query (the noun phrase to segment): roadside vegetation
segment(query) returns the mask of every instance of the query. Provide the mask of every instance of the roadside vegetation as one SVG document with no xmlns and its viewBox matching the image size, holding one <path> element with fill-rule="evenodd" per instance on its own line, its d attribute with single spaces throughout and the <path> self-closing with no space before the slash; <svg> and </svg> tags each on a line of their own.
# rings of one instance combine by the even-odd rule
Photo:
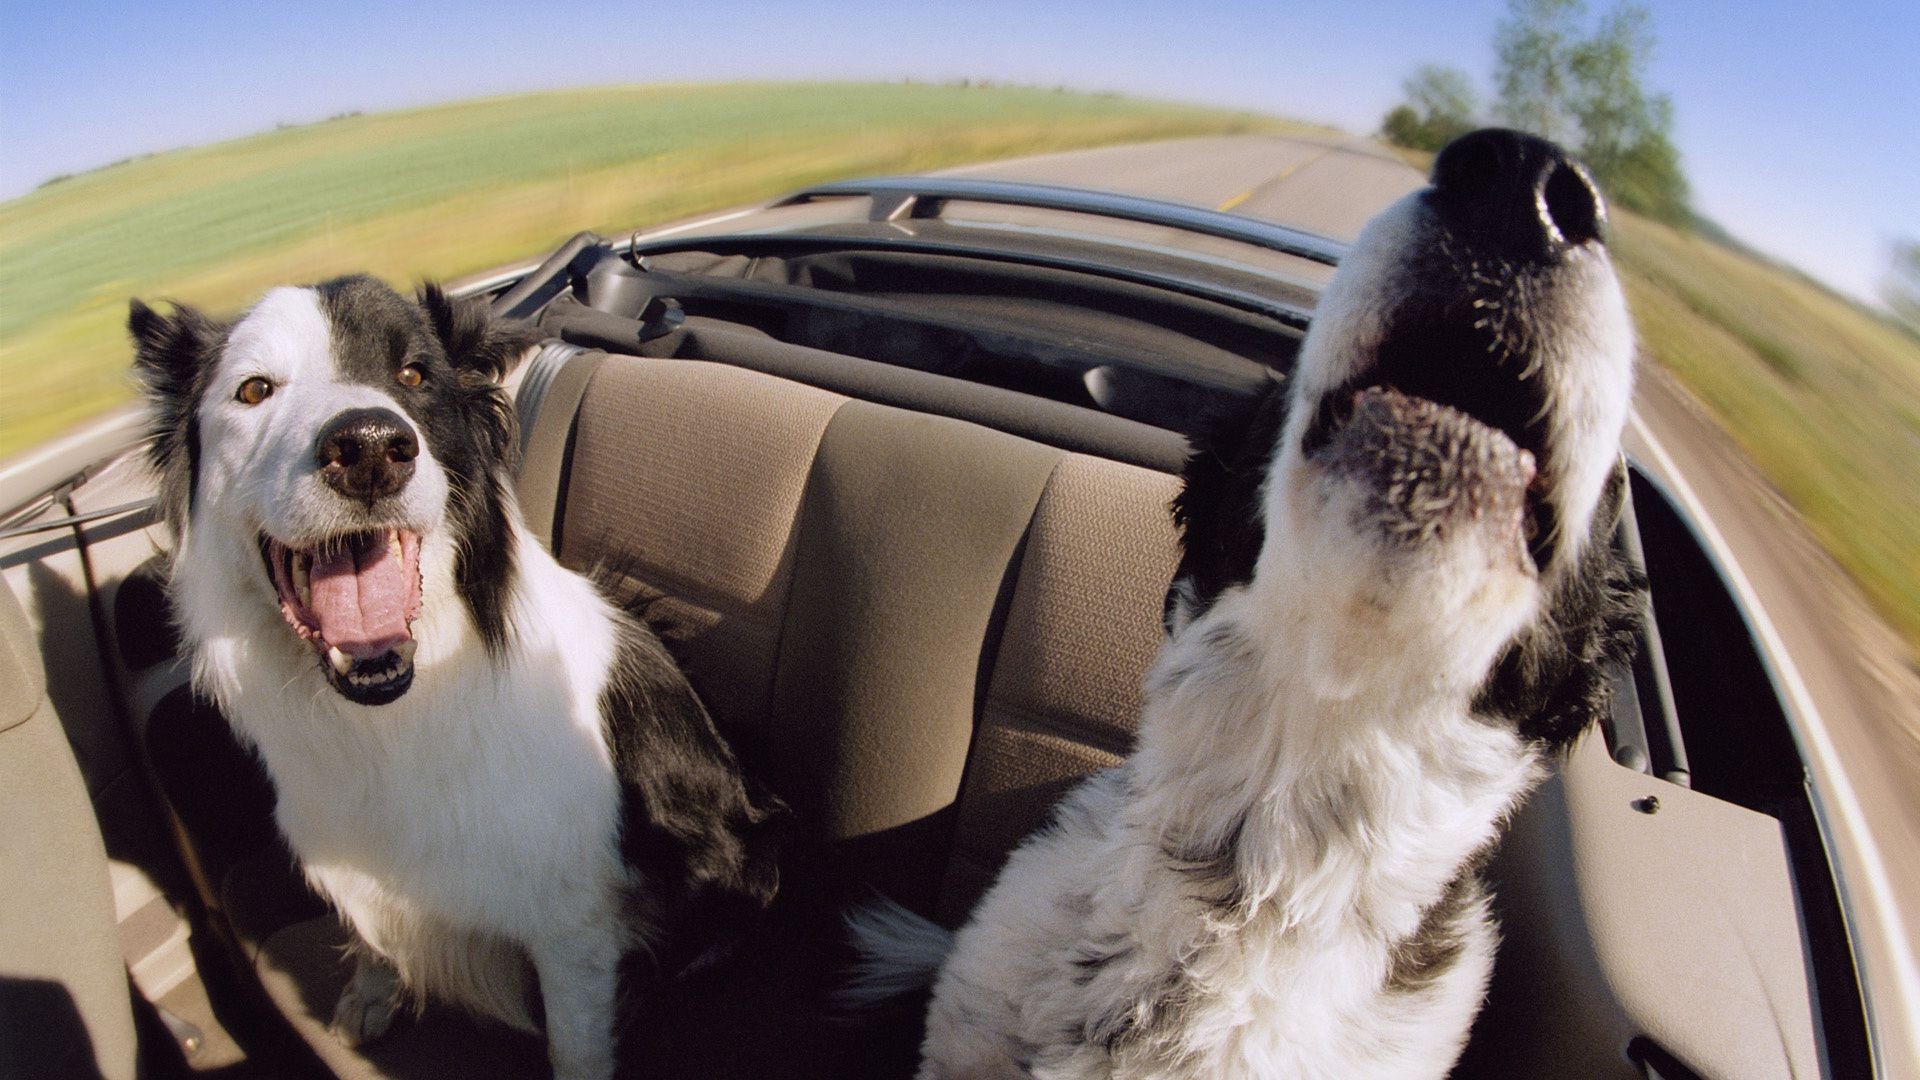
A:
<svg viewBox="0 0 1920 1080">
<path fill-rule="evenodd" d="M 912 171 L 1055 150 L 1201 134 L 1302 128 L 1266 117 L 1043 89 L 919 84 L 744 84 L 621 87 L 515 96 L 376 115 L 351 114 L 234 141 L 150 156 L 58 180 L 0 208 L 0 458 L 41 441 L 132 397 L 125 323 L 128 297 L 179 299 L 216 313 L 234 313 L 268 286 L 366 270 L 397 282 L 450 278 L 541 254 L 581 228 L 611 234 L 759 200 L 807 183 L 862 174 Z"/>
<path fill-rule="evenodd" d="M 1541 135 L 1575 152 L 1613 202 L 1655 219 L 1687 228 L 1694 221 L 1678 150 L 1672 142 L 1673 104 L 1667 96 L 1647 89 L 1642 82 L 1656 44 L 1649 11 L 1636 3 L 1622 2 L 1589 24 L 1584 0 L 1509 0 L 1507 16 L 1495 27 L 1493 84 L 1497 92 L 1489 108 L 1483 108 L 1471 76 L 1457 69 L 1431 64 L 1422 66 L 1402 85 L 1407 100 L 1384 116 L 1380 134 L 1394 146 L 1435 152 L 1453 138 L 1490 122 Z"/>
<path fill-rule="evenodd" d="M 1800 512 L 1822 542 L 1920 656 L 1920 336 L 1794 272 L 1717 243 L 1710 238 L 1627 213 L 1615 213 L 1611 240 L 1646 356 L 1672 372 L 1713 413 L 1772 485 Z"/>
<path fill-rule="evenodd" d="M 1920 242 L 1909 239 L 1899 239 L 1892 242 L 1889 249 L 1889 268 L 1881 290 L 1884 301 L 1910 334 L 1920 337 Z"/>
</svg>

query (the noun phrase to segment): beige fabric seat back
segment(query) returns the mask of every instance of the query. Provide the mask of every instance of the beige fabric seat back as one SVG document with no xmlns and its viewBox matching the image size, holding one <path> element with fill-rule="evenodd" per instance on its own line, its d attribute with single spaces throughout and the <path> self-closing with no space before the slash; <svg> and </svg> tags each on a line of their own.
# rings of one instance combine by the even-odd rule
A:
<svg viewBox="0 0 1920 1080">
<path fill-rule="evenodd" d="M 137 1040 L 129 986 L 120 951 L 105 848 L 76 762 L 61 723 L 47 697 L 44 670 L 32 630 L 11 588 L 0 582 L 0 1076 L 81 1076 L 132 1077 L 136 1074 Z"/>
<path fill-rule="evenodd" d="M 1160 600 L 1175 557 L 1167 508 L 1173 477 L 1051 447 L 962 421 L 883 406 L 722 364 L 610 356 L 598 365 L 579 403 L 552 530 L 558 555 L 571 566 L 610 568 L 678 632 L 688 671 L 747 767 L 791 803 L 807 827 L 834 843 L 860 874 L 909 904 L 952 920 L 964 914 L 1013 844 L 1041 821 L 1060 792 L 1129 745 L 1142 674 L 1158 643 Z M 565 422 L 543 408 L 541 427 Z"/>
<path fill-rule="evenodd" d="M 1167 506 L 1178 488 L 1175 476 L 1078 454 L 1065 457 L 1051 476 L 1034 515 L 961 796 L 959 819 L 938 909 L 941 921 L 957 926 L 995 878 L 1009 851 L 1046 820 L 1058 799 L 1090 773 L 1115 765 L 1131 748 L 1142 702 L 1142 680 L 1163 639 L 1161 615 L 1165 591 L 1177 561 L 1176 536 Z"/>
</svg>

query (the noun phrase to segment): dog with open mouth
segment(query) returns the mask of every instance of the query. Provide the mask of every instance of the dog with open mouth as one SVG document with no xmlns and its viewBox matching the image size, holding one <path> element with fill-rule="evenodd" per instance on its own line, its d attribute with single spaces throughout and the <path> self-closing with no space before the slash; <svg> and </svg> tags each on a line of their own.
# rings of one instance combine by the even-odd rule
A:
<svg viewBox="0 0 1920 1080">
<path fill-rule="evenodd" d="M 871 908 L 850 920 L 867 963 L 855 1001 L 933 976 L 921 1078 L 993 1078 L 1444 1077 L 1460 1053 L 1488 980 L 1497 937 L 1478 867 L 1550 756 L 1605 712 L 1605 664 L 1631 655 L 1643 580 L 1611 542 L 1626 489 L 1619 442 L 1629 406 L 1634 341 L 1623 298 L 1603 245 L 1604 205 L 1581 167 L 1547 141 L 1493 129 L 1457 139 L 1435 159 L 1431 185 L 1388 207 L 1366 226 L 1323 295 L 1294 372 L 1196 446 L 1174 509 L 1184 553 L 1167 601 L 1168 639 L 1147 678 L 1146 704 L 1134 754 L 1067 795 L 1049 825 L 1014 851 L 994 886 L 954 937 L 900 908 Z"/>
<path fill-rule="evenodd" d="M 768 802 L 749 793 L 729 749 L 661 641 L 580 575 L 562 567 L 522 524 L 510 484 L 516 430 L 500 380 L 535 342 L 528 331 L 428 286 L 412 301 L 370 277 L 345 277 L 311 287 L 275 288 L 230 326 L 183 307 L 164 315 L 134 300 L 129 323 L 150 408 L 163 514 L 174 536 L 168 591 L 199 690 L 218 703 L 240 739 L 258 752 L 277 792 L 276 820 L 310 880 L 351 929 L 357 967 L 334 1012 L 334 1031 L 352 1044 L 382 1035 L 404 998 L 446 1000 L 527 1031 L 544 1029 L 556 1077 L 583 1080 L 613 1073 L 616 993 L 623 959 L 639 955 L 654 974 L 667 975 L 725 936 L 725 922 L 764 909 L 777 887 Z"/>
</svg>

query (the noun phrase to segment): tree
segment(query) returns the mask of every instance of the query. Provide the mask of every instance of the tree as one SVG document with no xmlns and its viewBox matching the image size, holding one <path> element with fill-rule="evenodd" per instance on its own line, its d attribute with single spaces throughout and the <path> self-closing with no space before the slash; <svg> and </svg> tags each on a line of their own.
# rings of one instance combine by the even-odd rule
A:
<svg viewBox="0 0 1920 1080">
<path fill-rule="evenodd" d="M 1456 69 L 1430 64 L 1421 67 L 1402 84 L 1408 101 L 1389 112 L 1381 125 L 1383 134 L 1396 144 L 1418 149 L 1435 150 L 1476 126 L 1479 104 L 1470 77 Z"/>
<path fill-rule="evenodd" d="M 1635 134 L 1618 159 L 1610 163 L 1606 174 L 1595 170 L 1596 179 L 1619 203 L 1676 227 L 1691 228 L 1693 221 L 1689 186 L 1681 167 L 1679 152 L 1667 134 L 1671 129 L 1671 102 L 1664 94 L 1650 101 L 1651 122 Z"/>
<path fill-rule="evenodd" d="M 1430 136 L 1436 143 L 1435 148 L 1476 127 L 1480 106 L 1471 79 L 1465 73 L 1453 68 L 1430 64 L 1421 66 L 1403 86 L 1411 104 L 1421 112 Z"/>
<path fill-rule="evenodd" d="M 1688 187 L 1672 137 L 1673 111 L 1668 97 L 1646 94 L 1642 80 L 1655 44 L 1647 9 L 1629 1 L 1607 12 L 1590 36 L 1583 33 L 1583 0 L 1509 0 L 1509 15 L 1496 30 L 1496 81 L 1501 96 L 1495 113 L 1506 123 L 1557 141 L 1576 151 L 1604 191 L 1626 206 L 1680 226 L 1691 222 Z"/>
<path fill-rule="evenodd" d="M 1605 15 L 1593 37 L 1574 42 L 1567 51 L 1566 64 L 1572 81 L 1565 105 L 1580 133 L 1579 150 L 1585 164 L 1598 177 L 1614 177 L 1638 138 L 1654 124 L 1654 105 L 1642 90 L 1640 76 L 1651 53 L 1653 43 L 1647 10 L 1627 3 Z"/>
<path fill-rule="evenodd" d="M 1894 313 L 1916 332 L 1920 332 L 1920 243 L 1912 240 L 1895 240 L 1892 245 L 1890 272 L 1882 287 L 1882 297 Z"/>
<path fill-rule="evenodd" d="M 1390 110 L 1382 120 L 1380 131 L 1381 136 L 1394 145 L 1419 149 L 1432 149 L 1424 145 L 1426 141 L 1422 121 L 1417 112 L 1409 105 L 1401 104 Z M 59 177 L 46 183 L 50 184 L 66 177 Z"/>
<path fill-rule="evenodd" d="M 1573 54 L 1579 42 L 1580 22 L 1586 8 L 1582 0 L 1509 0 L 1509 15 L 1495 30 L 1496 69 L 1494 79 L 1498 96 L 1496 117 L 1508 125 L 1565 144 L 1572 143 L 1573 127 L 1568 103 L 1574 78 Z"/>
</svg>

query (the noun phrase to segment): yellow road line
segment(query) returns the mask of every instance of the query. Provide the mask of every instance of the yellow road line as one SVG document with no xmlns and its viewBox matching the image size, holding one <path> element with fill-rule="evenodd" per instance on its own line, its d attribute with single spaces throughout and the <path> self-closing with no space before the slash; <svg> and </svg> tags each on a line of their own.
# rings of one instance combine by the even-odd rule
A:
<svg viewBox="0 0 1920 1080">
<path fill-rule="evenodd" d="M 1225 211 L 1230 210 L 1244 202 L 1255 192 L 1257 186 L 1251 187 L 1228 199 L 1215 208 L 1219 211 Z"/>
<path fill-rule="evenodd" d="M 1284 181 L 1300 169 L 1329 155 L 1334 151 L 1330 148 L 1289 166 L 1274 176 L 1255 185 L 1233 196 L 1217 206 L 1216 211 L 1228 211 L 1242 204 L 1258 191 Z"/>
</svg>

